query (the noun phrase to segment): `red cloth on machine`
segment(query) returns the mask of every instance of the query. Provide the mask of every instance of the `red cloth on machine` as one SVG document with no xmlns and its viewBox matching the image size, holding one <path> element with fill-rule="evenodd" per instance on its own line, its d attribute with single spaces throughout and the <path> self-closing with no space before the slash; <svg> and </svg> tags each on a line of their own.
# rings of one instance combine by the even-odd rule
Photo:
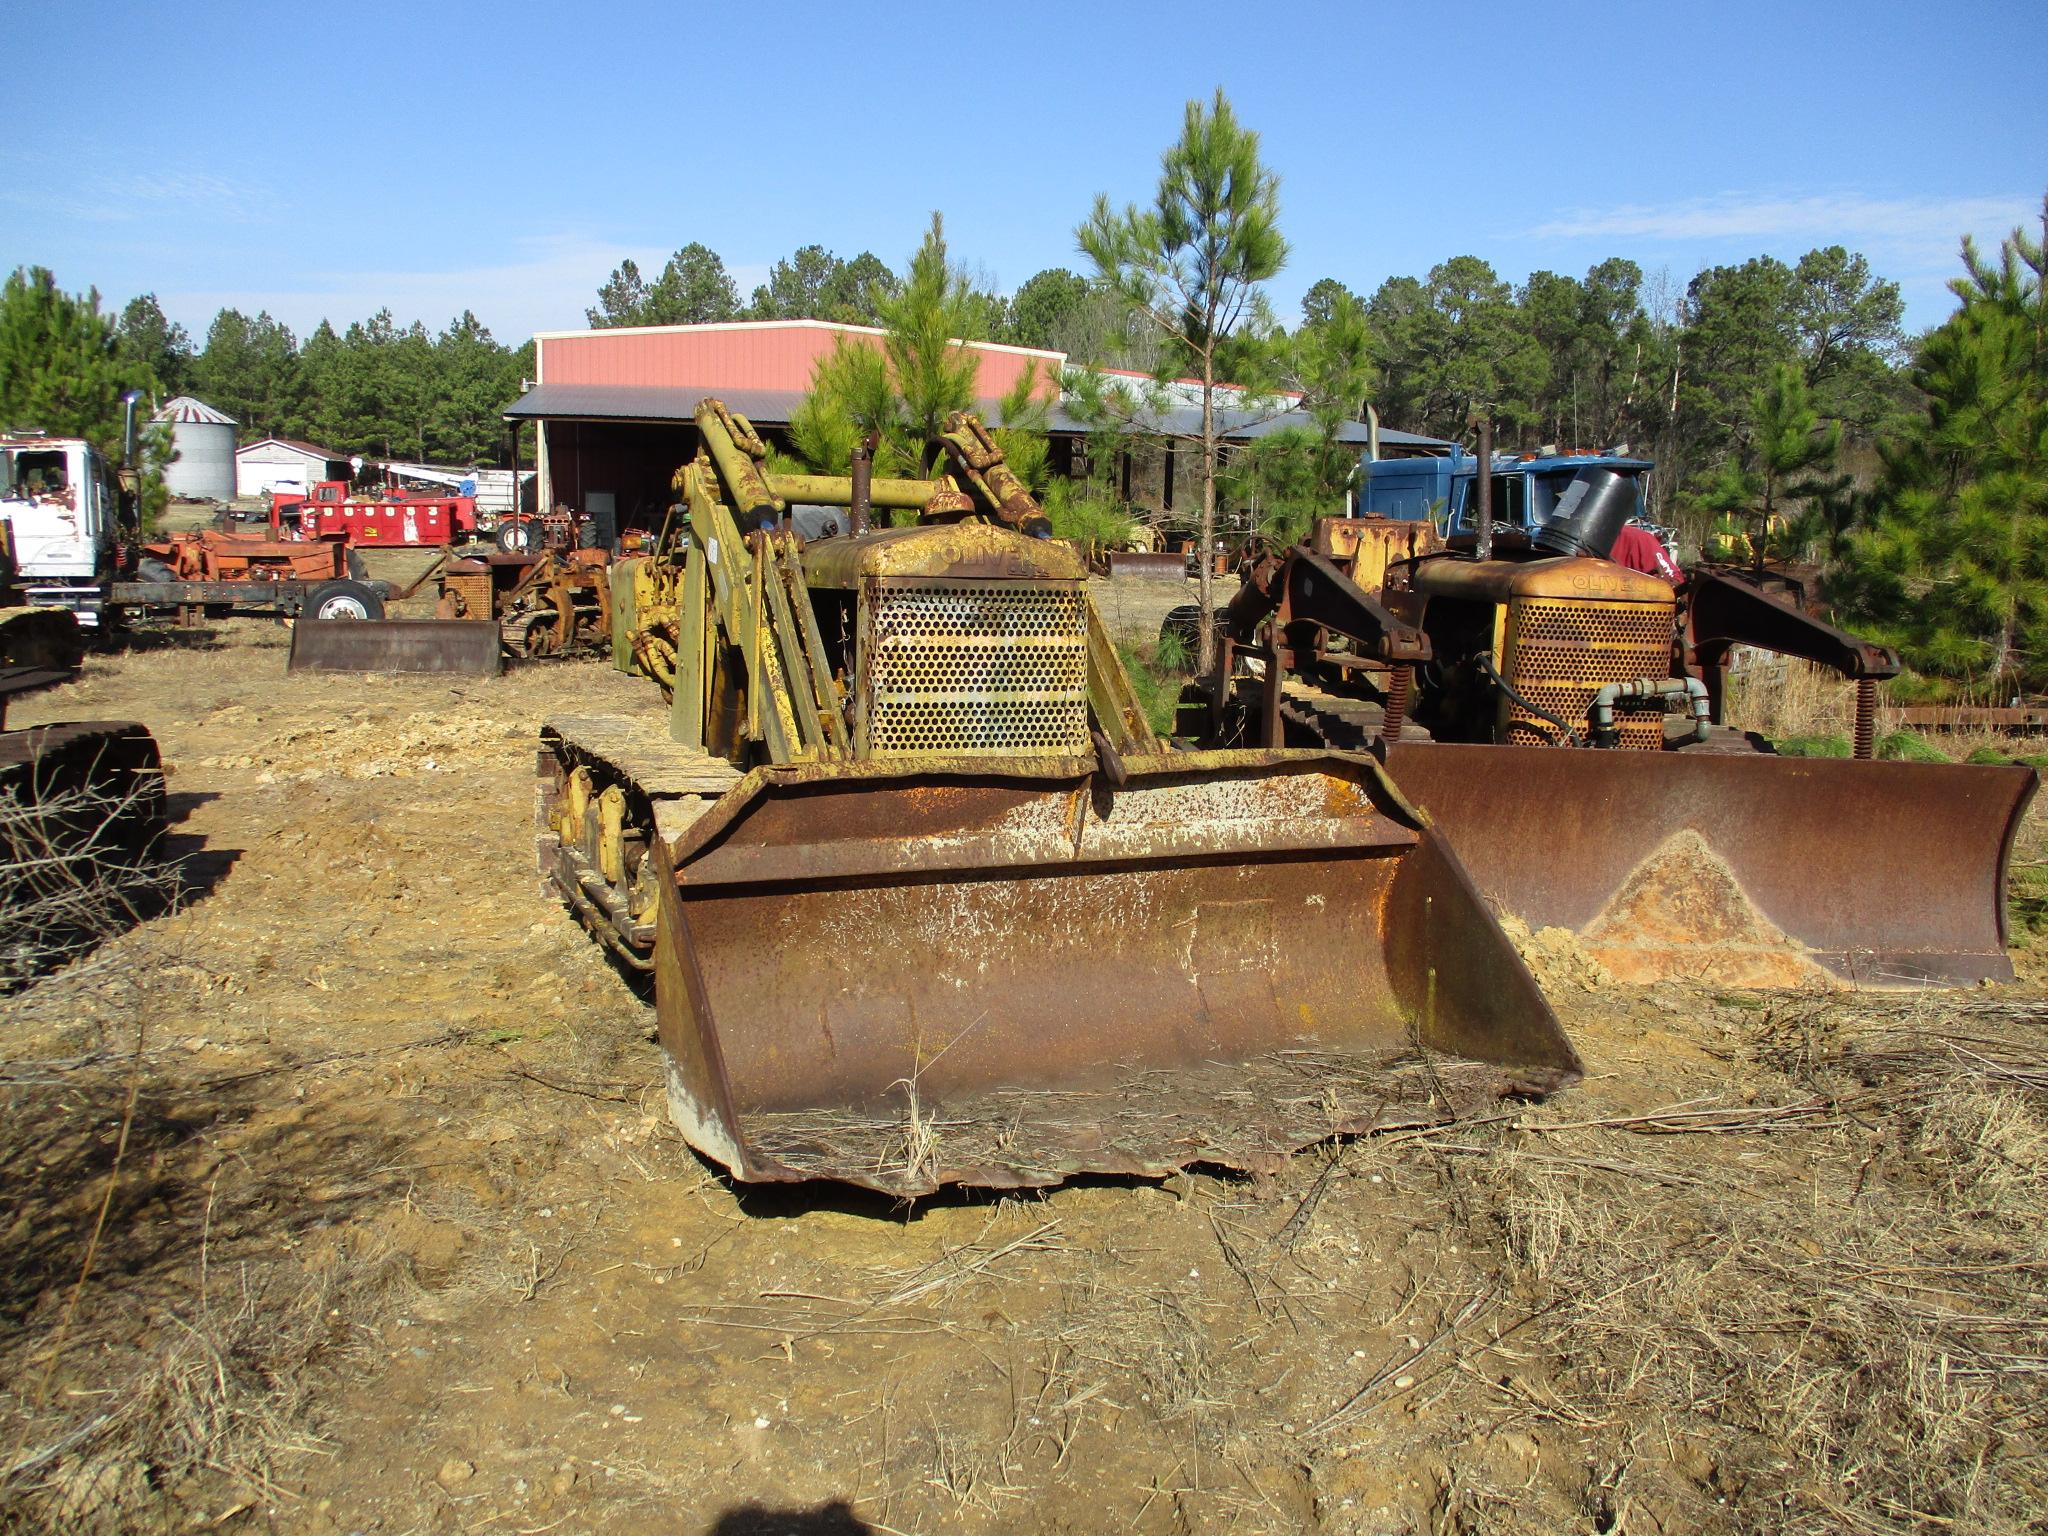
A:
<svg viewBox="0 0 2048 1536">
<path fill-rule="evenodd" d="M 1640 572 L 1657 576 L 1676 585 L 1682 578 L 1682 573 L 1662 542 L 1655 534 L 1637 524 L 1631 523 L 1621 528 L 1609 556 L 1613 561 Z"/>
</svg>

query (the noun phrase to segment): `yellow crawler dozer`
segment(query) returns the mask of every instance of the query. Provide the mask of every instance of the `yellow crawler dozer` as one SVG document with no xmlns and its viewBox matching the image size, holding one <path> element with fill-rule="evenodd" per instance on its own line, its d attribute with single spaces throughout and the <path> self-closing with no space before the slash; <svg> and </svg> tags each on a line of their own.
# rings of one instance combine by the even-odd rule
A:
<svg viewBox="0 0 2048 1536">
<path fill-rule="evenodd" d="M 1197 1162 L 1260 1170 L 1327 1135 L 1429 1118 L 1486 1095 L 1545 1093 L 1576 1078 L 1580 1064 L 1541 995 L 1456 860 L 1369 755 L 1331 750 L 1173 751 L 1148 726 L 1071 547 L 1044 537 L 1036 506 L 975 420 L 955 417 L 944 438 L 946 473 L 930 481 L 773 476 L 751 424 L 707 400 L 697 415 L 701 451 L 677 473 L 679 500 L 651 555 L 613 571 L 614 662 L 659 683 L 642 715 L 549 720 L 541 752 L 540 851 L 543 873 L 624 964 L 652 974 L 673 1115 L 692 1145 L 745 1180 L 834 1178 L 908 1196 L 949 1183 L 1041 1186 L 1081 1172 L 1158 1173 Z M 791 503 L 848 506 L 853 533 L 806 542 L 786 527 Z M 908 526 L 864 529 L 870 508 L 911 515 Z"/>
</svg>

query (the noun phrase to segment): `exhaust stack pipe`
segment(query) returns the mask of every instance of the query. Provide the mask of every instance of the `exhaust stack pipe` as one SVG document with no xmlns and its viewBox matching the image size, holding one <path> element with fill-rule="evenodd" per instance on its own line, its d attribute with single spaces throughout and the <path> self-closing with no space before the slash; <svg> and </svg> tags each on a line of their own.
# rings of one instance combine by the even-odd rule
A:
<svg viewBox="0 0 2048 1536">
<path fill-rule="evenodd" d="M 1554 514 L 1535 535 L 1536 545 L 1555 554 L 1608 559 L 1620 532 L 1636 509 L 1637 486 L 1633 477 L 1608 468 L 1590 467 L 1580 470 L 1559 498 Z"/>
<path fill-rule="evenodd" d="M 143 392 L 139 390 L 131 390 L 123 395 L 124 413 L 123 451 L 121 467 L 130 470 L 138 469 L 138 432 L 136 414 L 136 406 Z"/>
<path fill-rule="evenodd" d="M 1491 488 L 1493 447 L 1492 426 L 1489 414 L 1475 412 L 1471 420 L 1478 430 L 1478 460 L 1474 497 L 1474 517 L 1477 537 L 1474 557 L 1482 562 L 1492 557 L 1493 528 Z"/>
<path fill-rule="evenodd" d="M 849 534 L 858 536 L 868 532 L 871 510 L 873 456 L 878 443 L 877 434 L 858 440 L 852 451 L 850 469 Z"/>
</svg>

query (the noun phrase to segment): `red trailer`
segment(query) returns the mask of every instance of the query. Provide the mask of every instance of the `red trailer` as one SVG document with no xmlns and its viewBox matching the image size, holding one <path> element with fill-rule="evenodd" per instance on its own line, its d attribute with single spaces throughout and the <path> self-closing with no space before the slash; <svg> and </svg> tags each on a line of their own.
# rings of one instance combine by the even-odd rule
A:
<svg viewBox="0 0 2048 1536">
<path fill-rule="evenodd" d="M 477 524 L 475 497 L 399 493 L 373 498 L 351 498 L 346 480 L 315 483 L 307 497 L 281 492 L 273 500 L 274 518 L 285 527 L 296 526 L 301 538 L 341 537 L 351 544 L 368 546 L 425 547 L 445 546 L 474 538 Z"/>
</svg>

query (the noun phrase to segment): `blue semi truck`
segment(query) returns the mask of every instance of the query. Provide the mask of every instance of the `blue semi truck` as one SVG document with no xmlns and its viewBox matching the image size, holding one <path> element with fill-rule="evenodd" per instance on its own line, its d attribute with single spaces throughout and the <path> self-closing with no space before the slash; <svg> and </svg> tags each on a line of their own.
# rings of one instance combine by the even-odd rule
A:
<svg viewBox="0 0 2048 1536">
<path fill-rule="evenodd" d="M 1478 458 L 1455 447 L 1449 456 L 1373 460 L 1363 465 L 1357 513 L 1409 521 L 1431 521 L 1445 534 L 1474 531 L 1471 516 Z M 1636 520 L 1647 522 L 1645 492 L 1652 461 L 1615 454 L 1574 453 L 1527 456 L 1495 454 L 1492 461 L 1491 501 L 1494 523 L 1530 531 L 1550 520 L 1560 496 L 1582 470 L 1593 467 L 1624 473 L 1636 481 Z"/>
</svg>

